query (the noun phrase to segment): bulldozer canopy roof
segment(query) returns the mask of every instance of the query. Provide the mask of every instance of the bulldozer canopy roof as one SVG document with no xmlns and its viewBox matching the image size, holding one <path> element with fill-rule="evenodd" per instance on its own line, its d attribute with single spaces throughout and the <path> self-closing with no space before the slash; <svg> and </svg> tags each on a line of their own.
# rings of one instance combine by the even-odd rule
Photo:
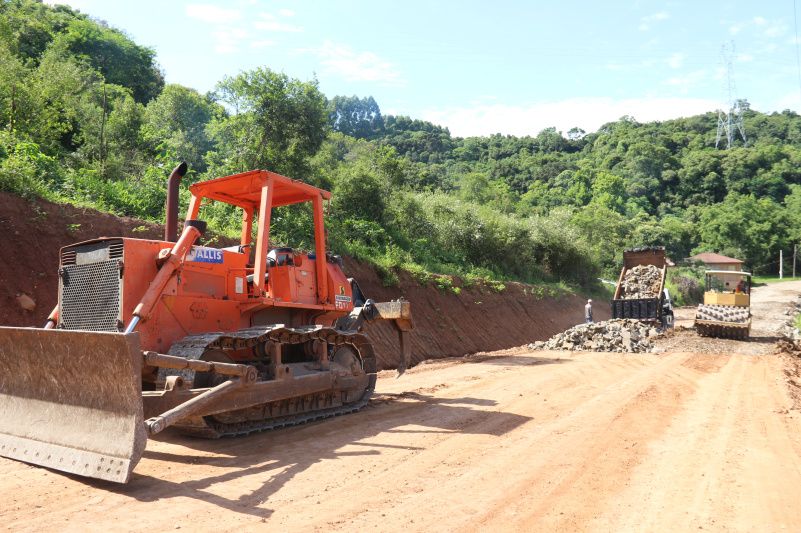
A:
<svg viewBox="0 0 801 533">
<path fill-rule="evenodd" d="M 204 197 L 245 208 L 258 209 L 260 201 L 262 187 L 271 179 L 273 184 L 272 199 L 272 206 L 276 207 L 309 201 L 318 196 L 328 200 L 331 196 L 329 192 L 299 181 L 265 170 L 255 170 L 196 183 L 189 187 L 192 194 L 199 197 Z"/>
</svg>

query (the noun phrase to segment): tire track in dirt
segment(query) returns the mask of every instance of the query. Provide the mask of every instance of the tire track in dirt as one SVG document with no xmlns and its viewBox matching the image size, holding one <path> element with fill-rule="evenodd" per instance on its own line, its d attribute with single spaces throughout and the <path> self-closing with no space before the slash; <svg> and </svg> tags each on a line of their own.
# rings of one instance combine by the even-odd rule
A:
<svg viewBox="0 0 801 533">
<path fill-rule="evenodd" d="M 677 530 L 710 530 L 731 529 L 747 531 L 794 529 L 801 518 L 792 486 L 801 481 L 801 449 L 789 436 L 799 428 L 797 416 L 788 418 L 782 411 L 789 399 L 776 381 L 775 366 L 781 362 L 774 356 L 754 357 L 733 355 L 727 357 L 729 362 L 719 373 L 708 376 L 699 382 L 698 390 L 666 430 L 664 437 L 650 447 L 647 459 L 633 472 L 631 485 L 618 496 L 616 505 L 590 524 L 590 529 L 609 530 L 659 530 L 668 527 Z"/>
</svg>

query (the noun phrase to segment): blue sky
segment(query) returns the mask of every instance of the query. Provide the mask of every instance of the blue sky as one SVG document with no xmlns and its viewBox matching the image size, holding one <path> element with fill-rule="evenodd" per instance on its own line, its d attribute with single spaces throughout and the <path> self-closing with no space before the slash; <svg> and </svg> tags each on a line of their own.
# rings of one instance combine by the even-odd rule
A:
<svg viewBox="0 0 801 533">
<path fill-rule="evenodd" d="M 709 112 L 727 104 L 728 96 L 722 46 L 730 47 L 736 97 L 748 99 L 753 109 L 766 112 L 790 109 L 801 112 L 801 81 L 798 71 L 794 0 L 754 1 L 612 1 L 420 1 L 388 2 L 356 0 L 330 1 L 271 0 L 195 1 L 158 1 L 58 0 L 126 32 L 140 44 L 153 47 L 168 82 L 186 85 L 204 92 L 226 77 L 261 65 L 306 81 L 316 76 L 325 95 L 373 95 L 385 114 L 403 114 L 448 126 L 454 135 L 534 134 L 551 125 L 564 132 L 575 126 L 592 132 L 602 124 L 628 114 L 643 122 Z"/>
</svg>

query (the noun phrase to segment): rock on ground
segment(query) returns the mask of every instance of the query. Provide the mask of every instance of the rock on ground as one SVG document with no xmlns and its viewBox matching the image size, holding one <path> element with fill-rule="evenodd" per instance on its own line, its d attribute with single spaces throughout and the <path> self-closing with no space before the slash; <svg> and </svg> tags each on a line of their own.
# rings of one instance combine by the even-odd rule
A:
<svg viewBox="0 0 801 533">
<path fill-rule="evenodd" d="M 567 350 L 574 351 L 581 350 L 605 352 L 617 352 L 638 353 L 654 351 L 653 338 L 659 336 L 660 332 L 652 325 L 643 321 L 628 319 L 615 319 L 613 320 L 578 325 L 552 337 L 547 341 L 539 341 L 529 345 L 529 349 L 550 350 Z"/>
<path fill-rule="evenodd" d="M 801 342 L 801 333 L 798 328 L 795 327 L 795 319 L 796 315 L 801 314 L 801 296 L 799 296 L 785 308 L 784 315 L 788 317 L 783 321 L 777 329 L 776 332 L 781 338 L 797 343 Z"/>
</svg>

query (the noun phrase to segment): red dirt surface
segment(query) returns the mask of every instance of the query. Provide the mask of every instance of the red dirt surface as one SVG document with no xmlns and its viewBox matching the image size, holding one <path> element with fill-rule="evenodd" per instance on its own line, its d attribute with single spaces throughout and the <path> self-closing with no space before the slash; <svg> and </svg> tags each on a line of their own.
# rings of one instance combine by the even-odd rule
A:
<svg viewBox="0 0 801 533">
<path fill-rule="evenodd" d="M 582 321 L 584 297 L 573 295 L 557 299 L 536 297 L 529 285 L 508 282 L 504 291 L 498 292 L 486 287 L 463 288 L 459 295 L 428 285 L 423 285 L 403 274 L 398 287 L 384 287 L 379 276 L 370 266 L 348 259 L 345 265 L 347 274 L 357 279 L 367 296 L 377 301 L 391 300 L 402 296 L 412 302 L 415 328 L 411 335 L 413 364 L 424 360 L 506 348 L 545 339 Z M 59 249 L 66 245 L 103 236 L 158 239 L 164 234 L 161 226 L 130 218 L 122 218 L 89 209 L 39 200 L 29 201 L 0 191 L 0 284 L 0 325 L 41 327 L 57 301 Z M 392 325 L 381 323 L 367 326 L 367 332 L 374 340 L 380 368 L 393 368 L 397 365 L 398 339 Z M 594 311 L 599 320 L 608 319 L 610 314 L 607 306 L 599 303 Z M 22 294 L 31 297 L 36 304 L 33 310 L 26 310 L 20 300 Z"/>
</svg>

